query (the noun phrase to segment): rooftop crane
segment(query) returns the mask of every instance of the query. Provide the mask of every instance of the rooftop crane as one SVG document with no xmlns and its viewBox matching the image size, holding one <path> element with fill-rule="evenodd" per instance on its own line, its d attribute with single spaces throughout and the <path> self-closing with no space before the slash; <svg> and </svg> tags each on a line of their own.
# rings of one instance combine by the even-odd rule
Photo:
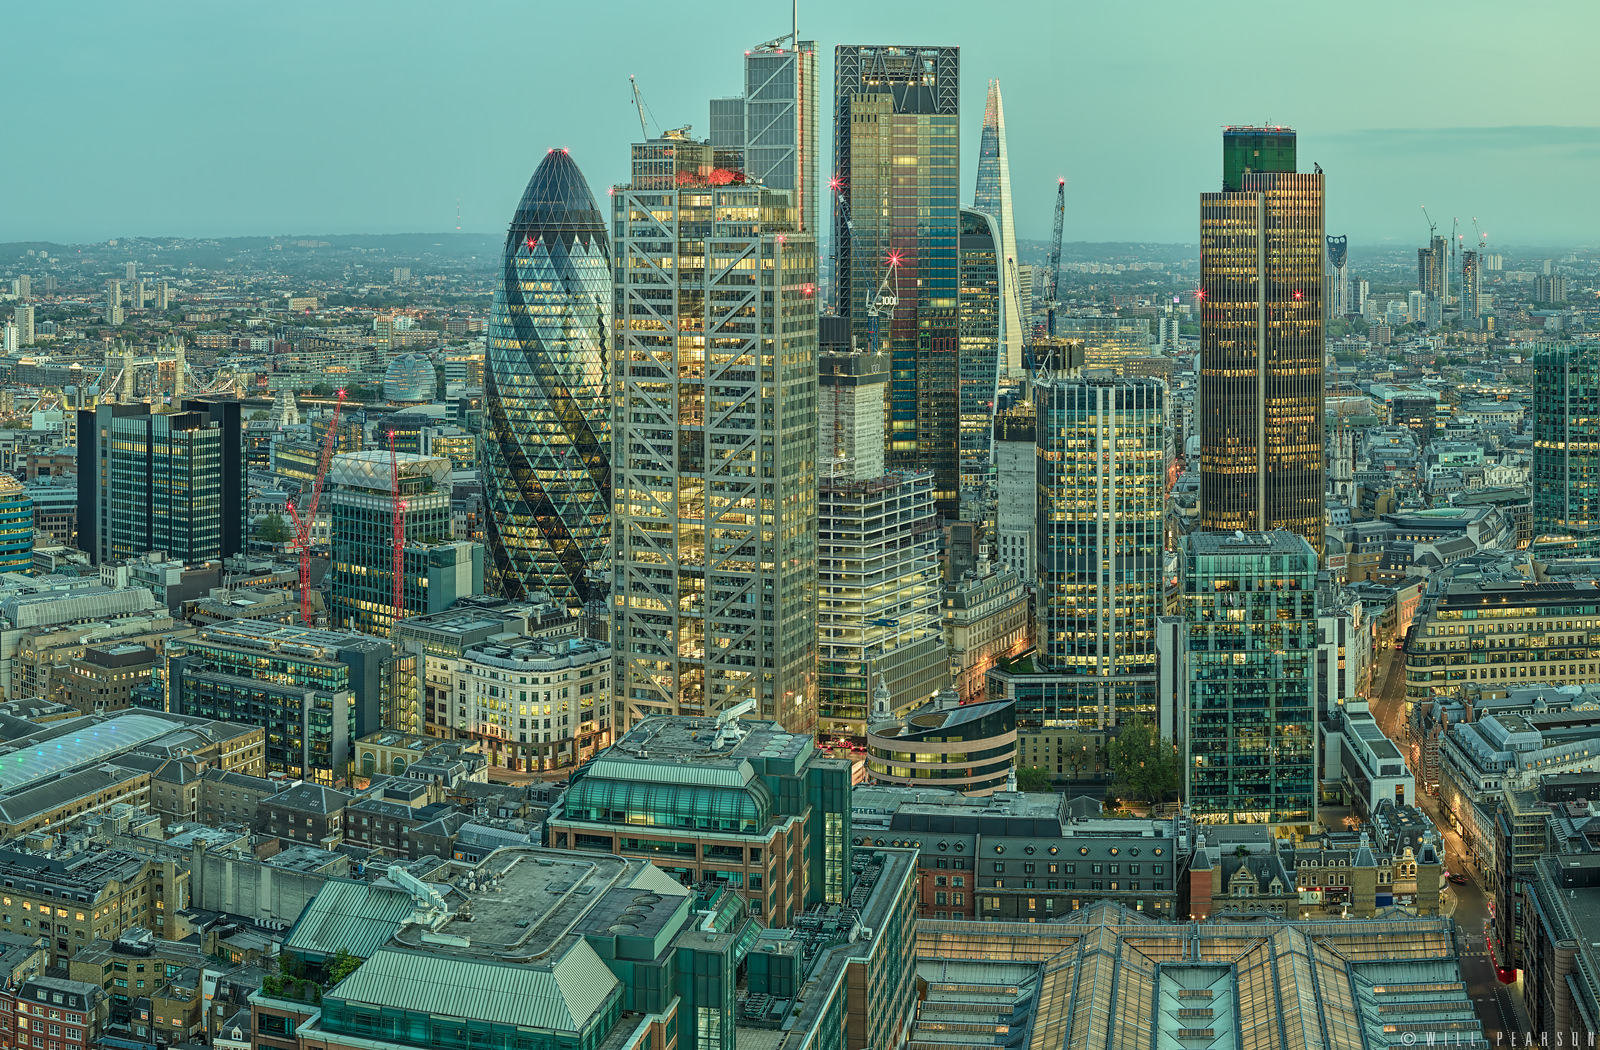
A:
<svg viewBox="0 0 1600 1050">
<path fill-rule="evenodd" d="M 400 498 L 398 466 L 395 441 L 396 432 L 391 428 L 388 433 L 391 468 L 391 492 L 393 507 L 392 532 L 392 609 L 393 619 L 390 632 L 405 617 L 404 598 L 404 586 L 405 572 L 404 555 L 406 524 L 405 520 L 406 502 Z"/>
<path fill-rule="evenodd" d="M 1058 181 L 1058 190 L 1055 207 L 1051 245 L 1048 265 L 1049 295 L 1047 301 L 1047 334 L 1053 338 L 1056 333 L 1055 315 L 1059 300 L 1060 265 L 1064 217 L 1064 193 L 1065 179 L 1061 177 Z"/>
<path fill-rule="evenodd" d="M 645 140 L 649 140 L 650 136 L 646 122 L 646 112 L 648 108 L 638 87 L 634 76 L 630 75 L 630 84 L 633 98 L 638 114 L 641 126 L 642 135 Z M 653 120 L 653 111 L 650 116 Z"/>
<path fill-rule="evenodd" d="M 892 319 L 898 303 L 897 286 L 893 283 L 901 257 L 899 252 L 891 251 L 888 256 L 888 265 L 883 279 L 874 296 L 867 305 L 867 315 L 869 319 L 869 338 L 872 352 L 881 354 L 880 333 L 881 320 L 885 315 Z"/>
<path fill-rule="evenodd" d="M 1431 246 L 1432 238 L 1436 236 L 1437 224 L 1432 221 L 1427 212 L 1425 204 L 1422 208 L 1425 220 L 1428 224 L 1430 229 L 1430 248 Z"/>
<path fill-rule="evenodd" d="M 306 515 L 302 518 L 294 502 L 288 502 L 287 507 L 294 525 L 293 545 L 299 560 L 299 581 L 302 624 L 311 626 L 310 575 L 310 530 L 316 515 L 324 482 L 330 464 L 334 444 L 336 440 L 339 418 L 346 395 L 345 389 L 339 388 L 331 422 L 325 435 Z"/>
<path fill-rule="evenodd" d="M 1474 229 L 1478 236 L 1478 243 L 1477 247 L 1480 252 L 1486 248 L 1487 234 L 1483 232 L 1479 226 L 1476 217 L 1472 217 L 1472 221 Z"/>
</svg>

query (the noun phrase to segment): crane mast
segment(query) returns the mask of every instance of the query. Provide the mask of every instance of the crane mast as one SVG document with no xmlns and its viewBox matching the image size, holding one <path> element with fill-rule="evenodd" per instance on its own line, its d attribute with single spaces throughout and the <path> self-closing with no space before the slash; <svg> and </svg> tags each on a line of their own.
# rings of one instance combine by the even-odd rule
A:
<svg viewBox="0 0 1600 1050">
<path fill-rule="evenodd" d="M 1054 213 L 1052 239 L 1048 265 L 1049 295 L 1047 303 L 1047 334 L 1053 338 L 1056 333 L 1055 313 L 1059 302 L 1060 265 L 1064 218 L 1064 191 L 1065 179 L 1058 179 L 1058 190 Z"/>
<path fill-rule="evenodd" d="M 310 591 L 310 529 L 316 516 L 337 433 L 339 419 L 346 394 L 344 389 L 338 390 L 332 418 L 324 438 L 317 469 L 313 479 L 312 490 L 306 516 L 302 518 L 293 502 L 288 503 L 287 507 L 294 525 L 294 548 L 298 558 L 301 613 L 302 624 L 312 626 Z"/>
</svg>

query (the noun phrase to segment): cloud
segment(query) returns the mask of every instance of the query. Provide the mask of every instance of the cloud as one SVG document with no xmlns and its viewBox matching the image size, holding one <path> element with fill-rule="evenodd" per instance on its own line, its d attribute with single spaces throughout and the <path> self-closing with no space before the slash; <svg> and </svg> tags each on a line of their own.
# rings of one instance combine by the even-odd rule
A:
<svg viewBox="0 0 1600 1050">
<path fill-rule="evenodd" d="M 1559 150 L 1569 157 L 1600 156 L 1600 126 L 1512 125 L 1493 127 L 1414 128 L 1392 128 L 1362 129 L 1320 134 L 1316 137 L 1341 146 L 1385 150 L 1404 150 L 1412 154 L 1423 152 L 1442 153 L 1459 153 L 1463 151 L 1506 151 Z"/>
</svg>

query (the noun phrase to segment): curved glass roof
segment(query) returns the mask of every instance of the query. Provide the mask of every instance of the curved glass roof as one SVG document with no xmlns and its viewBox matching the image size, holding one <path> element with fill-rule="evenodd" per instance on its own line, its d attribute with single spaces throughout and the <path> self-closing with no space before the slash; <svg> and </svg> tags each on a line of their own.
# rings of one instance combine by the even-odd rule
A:
<svg viewBox="0 0 1600 1050">
<path fill-rule="evenodd" d="M 644 827 L 759 832 L 771 822 L 776 800 L 766 784 L 756 779 L 741 789 L 613 780 L 587 775 L 571 786 L 562 799 L 564 814 L 571 819 Z"/>
<path fill-rule="evenodd" d="M 148 714 L 124 714 L 75 731 L 64 732 L 54 738 L 0 753 L 0 792 L 11 792 L 49 777 L 100 761 L 182 728 L 180 724 Z"/>
</svg>

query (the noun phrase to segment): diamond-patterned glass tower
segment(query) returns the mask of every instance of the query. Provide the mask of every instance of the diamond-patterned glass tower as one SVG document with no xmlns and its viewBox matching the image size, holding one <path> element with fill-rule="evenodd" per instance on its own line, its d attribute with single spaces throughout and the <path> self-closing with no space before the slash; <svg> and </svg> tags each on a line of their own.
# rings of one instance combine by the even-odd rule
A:
<svg viewBox="0 0 1600 1050">
<path fill-rule="evenodd" d="M 519 599 L 541 590 L 574 608 L 598 596 L 588 574 L 604 560 L 609 542 L 609 510 L 611 489 L 608 336 L 611 321 L 612 271 L 606 223 L 579 168 L 565 150 L 552 150 L 533 174 L 510 225 L 489 325 L 485 383 L 487 441 L 483 461 L 489 570 L 502 595 Z"/>
</svg>

